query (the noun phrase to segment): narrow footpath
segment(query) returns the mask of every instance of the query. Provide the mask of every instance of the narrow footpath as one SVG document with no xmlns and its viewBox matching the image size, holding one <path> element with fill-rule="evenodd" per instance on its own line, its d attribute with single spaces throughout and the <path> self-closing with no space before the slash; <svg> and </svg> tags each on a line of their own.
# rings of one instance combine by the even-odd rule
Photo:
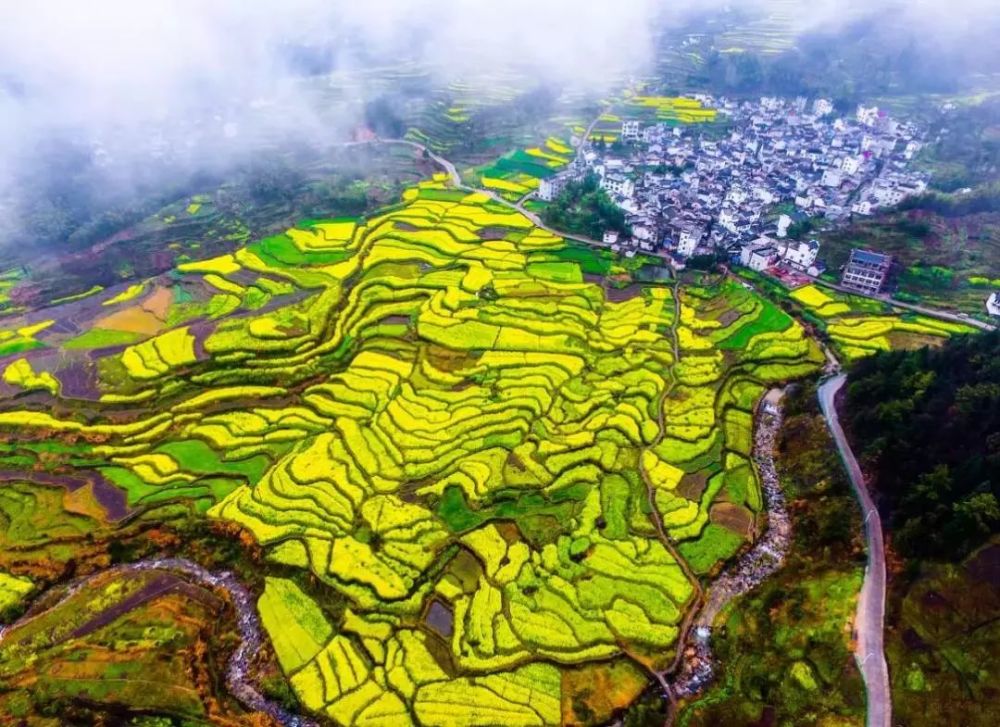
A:
<svg viewBox="0 0 1000 727">
<path fill-rule="evenodd" d="M 820 405 L 862 509 L 868 561 L 858 602 L 854 626 L 857 647 L 854 655 L 862 673 L 867 695 L 867 727 L 891 727 L 891 695 L 883 642 L 886 589 L 886 569 L 882 529 L 879 514 L 867 488 L 863 474 L 840 424 L 834 398 L 846 382 L 846 375 L 841 373 L 824 381 L 818 391 Z"/>
</svg>

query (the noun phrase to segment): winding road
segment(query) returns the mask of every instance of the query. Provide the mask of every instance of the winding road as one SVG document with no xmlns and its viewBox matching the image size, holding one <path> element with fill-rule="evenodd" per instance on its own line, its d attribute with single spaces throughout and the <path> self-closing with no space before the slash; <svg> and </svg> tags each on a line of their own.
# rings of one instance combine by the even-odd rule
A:
<svg viewBox="0 0 1000 727">
<path fill-rule="evenodd" d="M 818 391 L 820 405 L 862 509 L 868 559 L 854 623 L 857 645 L 855 657 L 863 676 L 867 695 L 867 727 L 891 727 L 891 698 L 888 673 L 883 644 L 886 588 L 886 571 L 883 538 L 880 516 L 867 488 L 863 474 L 840 424 L 834 398 L 846 382 L 846 375 L 841 373 L 824 381 Z"/>
</svg>

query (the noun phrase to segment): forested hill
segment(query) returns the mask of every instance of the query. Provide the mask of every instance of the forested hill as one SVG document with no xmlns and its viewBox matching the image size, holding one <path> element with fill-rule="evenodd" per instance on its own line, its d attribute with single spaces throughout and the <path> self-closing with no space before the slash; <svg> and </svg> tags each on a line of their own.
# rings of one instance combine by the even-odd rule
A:
<svg viewBox="0 0 1000 727">
<path fill-rule="evenodd" d="M 879 500 L 902 555 L 958 560 L 1000 529 L 1000 331 L 987 334 L 953 339 L 942 348 L 883 353 L 860 361 L 850 373 L 845 412 L 856 451 L 860 451 L 868 471 L 872 474 Z"/>
</svg>

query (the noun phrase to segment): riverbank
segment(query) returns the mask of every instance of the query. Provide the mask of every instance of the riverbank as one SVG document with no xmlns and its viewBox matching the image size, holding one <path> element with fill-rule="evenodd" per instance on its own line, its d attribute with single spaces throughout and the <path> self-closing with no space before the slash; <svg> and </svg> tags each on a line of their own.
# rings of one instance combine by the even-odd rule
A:
<svg viewBox="0 0 1000 727">
<path fill-rule="evenodd" d="M 787 518 L 787 538 L 775 535 L 778 545 L 763 536 L 761 552 L 750 551 L 715 582 L 750 583 L 747 591 L 737 586 L 724 605 L 710 606 L 719 596 L 710 596 L 705 612 L 698 617 L 702 639 L 688 648 L 694 666 L 687 676 L 692 693 L 683 700 L 677 725 L 711 725 L 808 724 L 835 717 L 841 725 L 863 725 L 865 706 L 863 684 L 852 654 L 849 628 L 861 582 L 860 514 L 817 405 L 814 385 L 802 384 L 790 389 L 777 416 L 762 411 L 755 435 L 755 459 L 762 470 L 762 487 L 769 511 L 780 508 Z"/>
<path fill-rule="evenodd" d="M 689 698 L 698 694 L 713 679 L 714 669 L 710 643 L 714 624 L 719 614 L 730 602 L 755 588 L 782 566 L 788 549 L 791 535 L 791 523 L 779 482 L 774 460 L 775 444 L 782 422 L 781 400 L 784 390 L 774 389 L 762 400 L 757 411 L 753 455 L 760 483 L 767 516 L 767 525 L 764 533 L 749 550 L 712 582 L 704 603 L 694 620 L 682 667 L 673 684 L 674 694 L 679 698 Z"/>
</svg>

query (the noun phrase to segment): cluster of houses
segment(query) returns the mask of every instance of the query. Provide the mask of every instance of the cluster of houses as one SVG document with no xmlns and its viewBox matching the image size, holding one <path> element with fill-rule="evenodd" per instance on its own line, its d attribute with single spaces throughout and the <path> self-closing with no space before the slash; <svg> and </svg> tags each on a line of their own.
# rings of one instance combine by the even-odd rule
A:
<svg viewBox="0 0 1000 727">
<path fill-rule="evenodd" d="M 835 222 L 893 205 L 926 189 L 926 175 L 908 169 L 908 163 L 921 147 L 920 132 L 913 124 L 896 120 L 879 108 L 860 106 L 851 117 L 838 116 L 831 101 L 766 97 L 751 102 L 699 94 L 696 98 L 729 118 L 724 134 L 694 125 L 643 124 L 632 119 L 622 123 L 622 142 L 605 149 L 588 148 L 564 174 L 543 182 L 537 195 L 544 200 L 554 198 L 566 180 L 592 171 L 599 176 L 601 186 L 624 212 L 633 233 L 631 240 L 618 241 L 619 248 L 668 253 L 679 268 L 693 255 L 726 253 L 735 261 L 761 270 L 778 262 L 818 275 L 818 243 L 788 238 L 793 223 L 815 216 Z"/>
</svg>

